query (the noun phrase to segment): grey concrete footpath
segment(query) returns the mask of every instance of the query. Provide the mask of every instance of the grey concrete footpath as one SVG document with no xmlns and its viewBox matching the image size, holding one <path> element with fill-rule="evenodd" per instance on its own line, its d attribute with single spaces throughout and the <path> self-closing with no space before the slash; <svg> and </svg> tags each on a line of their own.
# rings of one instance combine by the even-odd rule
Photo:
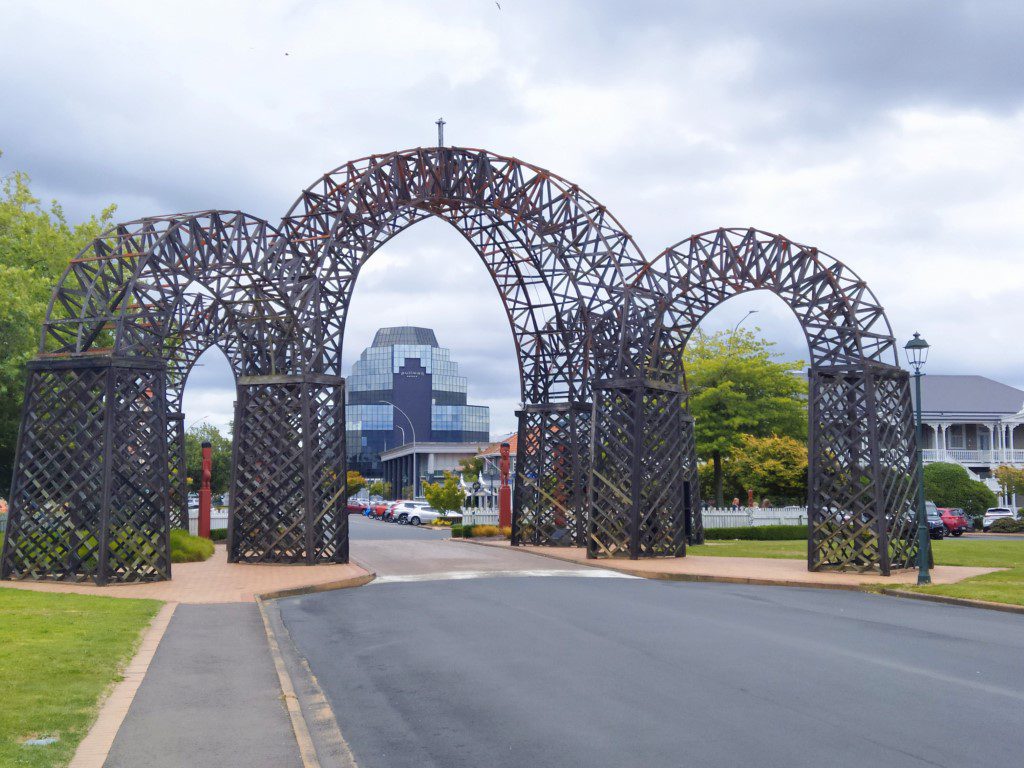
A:
<svg viewBox="0 0 1024 768">
<path fill-rule="evenodd" d="M 256 604 L 178 605 L 104 765 L 114 768 L 301 768 L 297 744 L 281 694 L 260 613 Z"/>
</svg>

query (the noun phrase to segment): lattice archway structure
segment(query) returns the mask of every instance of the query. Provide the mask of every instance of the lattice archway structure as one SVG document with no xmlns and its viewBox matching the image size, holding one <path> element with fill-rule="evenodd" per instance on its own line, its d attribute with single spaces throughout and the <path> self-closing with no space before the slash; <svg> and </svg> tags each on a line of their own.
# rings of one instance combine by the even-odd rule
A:
<svg viewBox="0 0 1024 768">
<path fill-rule="evenodd" d="M 654 261 L 653 271 L 667 301 L 661 329 L 662 347 L 672 352 L 654 363 L 663 369 L 678 366 L 676 355 L 695 331 L 700 320 L 723 301 L 746 291 L 767 290 L 779 296 L 792 310 L 804 331 L 810 353 L 809 388 L 809 522 L 808 567 L 813 570 L 832 568 L 877 568 L 886 576 L 892 568 L 913 567 L 917 552 L 913 506 L 916 497 L 915 446 L 908 374 L 899 368 L 896 342 L 882 306 L 863 280 L 844 264 L 813 247 L 755 229 L 719 229 L 695 235 L 663 251 Z"/>
<path fill-rule="evenodd" d="M 587 544 L 586 484 L 578 479 L 588 474 L 592 388 L 602 369 L 612 369 L 618 360 L 600 354 L 590 342 L 590 318 L 619 316 L 626 287 L 652 289 L 646 261 L 630 235 L 602 204 L 572 183 L 540 167 L 480 149 L 437 147 L 374 155 L 331 170 L 303 192 L 281 224 L 303 261 L 298 270 L 319 275 L 318 293 L 304 305 L 304 322 L 318 345 L 312 355 L 320 369 L 339 376 L 347 310 L 361 265 L 389 239 L 422 219 L 435 216 L 453 226 L 476 251 L 497 287 L 517 348 L 523 408 L 519 413 L 519 434 L 536 437 L 519 441 L 512 542 Z"/>
<path fill-rule="evenodd" d="M 277 228 L 240 212 L 208 212 L 145 219 L 113 228 L 73 260 L 54 293 L 38 357 L 31 365 L 11 498 L 10 522 L 0 568 L 4 577 L 131 582 L 170 577 L 168 532 L 182 492 L 180 390 L 197 356 L 214 343 L 225 351 L 237 380 L 228 559 L 249 562 L 346 562 L 349 554 L 345 506 L 344 383 L 340 364 L 347 311 L 360 267 L 391 237 L 430 215 L 454 226 L 478 253 L 498 290 L 517 348 L 522 396 L 512 543 L 587 546 L 589 556 L 678 556 L 702 537 L 692 423 L 686 411 L 681 354 L 693 324 L 720 299 L 715 284 L 764 287 L 760 264 L 784 275 L 789 258 L 801 263 L 808 251 L 731 233 L 699 236 L 649 262 L 614 216 L 579 187 L 537 166 L 481 150 L 441 147 L 372 156 L 338 167 L 307 188 Z M 903 489 L 900 471 L 863 493 L 855 493 L 866 455 L 875 482 L 885 461 L 903 467 L 906 378 L 875 358 L 892 337 L 874 333 L 863 302 L 853 314 L 821 313 L 821 337 L 847 338 L 853 326 L 861 357 L 812 369 L 820 457 L 821 505 L 829 521 L 814 528 L 815 551 L 834 553 L 810 565 L 859 565 L 873 556 L 884 571 L 901 559 L 891 553 L 891 525 L 880 531 L 878 510 Z M 878 415 L 869 434 L 843 432 L 825 447 L 828 418 L 859 419 L 868 410 Z M 849 522 L 871 513 L 871 526 Z"/>
</svg>

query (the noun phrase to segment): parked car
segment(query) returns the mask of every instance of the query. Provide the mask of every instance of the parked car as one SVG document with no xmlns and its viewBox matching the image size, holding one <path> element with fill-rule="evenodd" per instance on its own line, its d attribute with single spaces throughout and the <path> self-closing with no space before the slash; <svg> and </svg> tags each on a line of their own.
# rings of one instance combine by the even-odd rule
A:
<svg viewBox="0 0 1024 768">
<path fill-rule="evenodd" d="M 457 520 L 461 520 L 461 516 L 456 513 L 445 513 L 428 506 L 412 510 L 408 514 L 408 524 L 416 526 L 422 523 L 429 523 L 441 518 L 445 518 Z"/>
<path fill-rule="evenodd" d="M 962 509 L 958 508 L 938 508 L 939 513 L 948 533 L 954 536 L 960 536 L 968 529 L 969 523 Z"/>
<path fill-rule="evenodd" d="M 430 507 L 429 502 L 412 500 L 405 500 L 398 505 L 393 512 L 394 521 L 403 524 L 409 522 L 409 514 L 414 511 Z"/>
<path fill-rule="evenodd" d="M 395 511 L 405 502 L 402 500 L 398 500 L 389 504 L 381 518 L 387 522 L 396 522 Z"/>
<path fill-rule="evenodd" d="M 932 539 L 937 539 L 941 540 L 946 534 L 946 528 L 941 516 L 936 505 L 930 501 L 926 501 L 925 505 L 926 509 L 926 517 L 929 530 L 929 534 Z"/>
<path fill-rule="evenodd" d="M 1016 515 L 1009 507 L 994 507 L 987 510 L 983 519 L 983 530 L 987 531 L 996 520 L 1003 519 L 1015 519 Z"/>
</svg>

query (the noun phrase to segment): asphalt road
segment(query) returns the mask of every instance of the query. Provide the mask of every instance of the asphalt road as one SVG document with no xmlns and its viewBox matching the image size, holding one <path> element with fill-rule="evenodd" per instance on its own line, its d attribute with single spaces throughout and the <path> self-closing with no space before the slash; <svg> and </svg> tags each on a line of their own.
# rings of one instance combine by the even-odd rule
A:
<svg viewBox="0 0 1024 768">
<path fill-rule="evenodd" d="M 1024 616 L 848 592 L 714 584 L 561 577 L 483 578 L 372 584 L 362 588 L 282 600 L 278 604 L 292 638 L 330 699 L 338 722 L 361 768 L 576 766 L 866 766 L 1021 766 L 1024 738 L 1019 722 L 1024 700 Z M 366 536 L 424 534 L 369 521 L 354 526 L 353 553 Z M 489 550 L 466 543 L 437 541 L 434 549 Z"/>
</svg>

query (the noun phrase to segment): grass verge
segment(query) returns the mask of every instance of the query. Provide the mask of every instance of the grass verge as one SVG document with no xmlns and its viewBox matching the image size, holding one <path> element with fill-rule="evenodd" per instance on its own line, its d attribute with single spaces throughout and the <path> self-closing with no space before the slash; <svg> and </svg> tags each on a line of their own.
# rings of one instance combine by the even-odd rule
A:
<svg viewBox="0 0 1024 768">
<path fill-rule="evenodd" d="M 911 588 L 916 591 L 953 597 L 1003 603 L 1024 606 L 1024 540 L 968 540 L 955 539 L 932 542 L 936 564 L 1007 568 L 1007 570 L 970 578 L 956 584 Z"/>
<path fill-rule="evenodd" d="M 1008 570 L 970 578 L 956 584 L 921 587 L 900 587 L 904 589 L 954 597 L 1018 605 L 1024 605 L 1024 540 L 963 539 L 932 541 L 935 562 L 939 565 L 989 567 L 1004 568 Z M 806 557 L 807 541 L 734 541 L 710 541 L 702 545 L 687 548 L 688 554 L 709 556 L 783 558 L 802 559 Z"/>
<path fill-rule="evenodd" d="M 110 685 L 120 680 L 119 672 L 132 656 L 142 633 L 162 604 L 157 601 L 46 593 L 0 588 L 0 694 L 4 703 L 0 710 L 0 766 L 47 768 L 66 765 L 95 718 L 99 698 Z M 23 747 L 25 739 L 56 736 L 60 740 L 48 746 Z"/>
</svg>

